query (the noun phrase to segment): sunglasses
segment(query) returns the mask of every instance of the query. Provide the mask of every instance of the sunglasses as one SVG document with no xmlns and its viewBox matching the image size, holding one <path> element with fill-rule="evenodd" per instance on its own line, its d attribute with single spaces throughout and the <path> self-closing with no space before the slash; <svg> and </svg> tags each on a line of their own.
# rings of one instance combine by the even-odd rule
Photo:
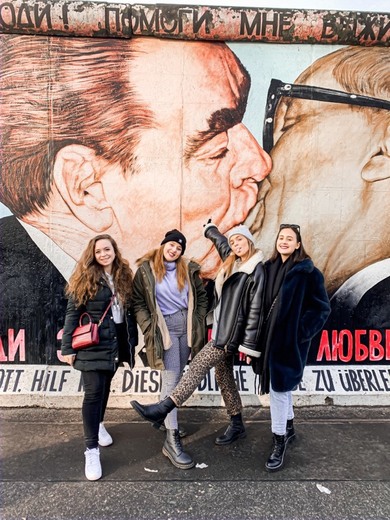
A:
<svg viewBox="0 0 390 520">
<path fill-rule="evenodd" d="M 281 224 L 279 230 L 279 231 L 286 228 L 290 228 L 297 231 L 300 235 L 300 226 L 295 224 Z"/>
<path fill-rule="evenodd" d="M 356 106 L 366 107 L 390 110 L 390 101 L 372 97 L 349 93 L 342 91 L 313 86 L 285 83 L 276 79 L 272 79 L 270 85 L 267 96 L 263 130 L 263 149 L 268 153 L 272 150 L 274 143 L 273 132 L 274 134 L 274 118 L 277 106 L 282 97 L 298 98 L 324 102 L 346 104 Z"/>
</svg>

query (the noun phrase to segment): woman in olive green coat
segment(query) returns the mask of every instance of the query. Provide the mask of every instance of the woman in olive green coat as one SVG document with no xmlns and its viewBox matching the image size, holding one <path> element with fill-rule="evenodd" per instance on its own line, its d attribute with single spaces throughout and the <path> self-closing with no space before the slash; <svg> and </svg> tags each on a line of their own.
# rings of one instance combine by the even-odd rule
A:
<svg viewBox="0 0 390 520">
<path fill-rule="evenodd" d="M 198 264 L 183 257 L 186 245 L 186 239 L 180 231 L 174 229 L 167 233 L 158 248 L 151 251 L 137 261 L 138 269 L 135 275 L 133 301 L 136 318 L 144 336 L 145 349 L 149 366 L 162 371 L 162 381 L 161 398 L 165 397 L 171 393 L 179 381 L 190 355 L 194 357 L 205 344 L 205 319 L 207 308 L 207 296 L 199 275 L 200 268 Z M 176 409 L 165 418 L 167 435 L 162 454 L 167 456 L 176 467 L 187 469 L 194 466 L 193 458 L 184 452 L 181 444 Z"/>
</svg>

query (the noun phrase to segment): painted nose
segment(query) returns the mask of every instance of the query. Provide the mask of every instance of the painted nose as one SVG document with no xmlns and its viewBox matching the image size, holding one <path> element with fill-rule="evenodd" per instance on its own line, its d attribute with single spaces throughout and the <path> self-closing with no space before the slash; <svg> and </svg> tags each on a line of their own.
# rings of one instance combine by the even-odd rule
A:
<svg viewBox="0 0 390 520">
<path fill-rule="evenodd" d="M 270 173 L 272 165 L 271 157 L 263 150 L 254 137 L 249 131 L 244 124 L 241 123 L 228 130 L 229 148 L 234 154 L 235 158 L 235 163 L 231 171 L 231 183 L 234 188 L 239 188 L 245 181 L 260 182 Z"/>
</svg>

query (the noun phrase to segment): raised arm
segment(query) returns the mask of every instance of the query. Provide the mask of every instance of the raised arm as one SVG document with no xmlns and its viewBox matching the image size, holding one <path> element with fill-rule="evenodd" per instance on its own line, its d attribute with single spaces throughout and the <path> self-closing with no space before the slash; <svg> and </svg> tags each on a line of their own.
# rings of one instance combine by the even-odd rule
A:
<svg viewBox="0 0 390 520">
<path fill-rule="evenodd" d="M 204 236 L 212 241 L 217 250 L 219 255 L 223 261 L 230 255 L 231 249 L 229 245 L 228 240 L 222 233 L 220 233 L 216 225 L 209 221 L 206 225 L 204 229 Z"/>
</svg>

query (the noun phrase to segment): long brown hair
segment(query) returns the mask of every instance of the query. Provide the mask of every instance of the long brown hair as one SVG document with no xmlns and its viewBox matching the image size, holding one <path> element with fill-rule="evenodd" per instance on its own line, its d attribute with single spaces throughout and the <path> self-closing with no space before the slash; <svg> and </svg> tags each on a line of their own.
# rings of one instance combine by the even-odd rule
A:
<svg viewBox="0 0 390 520">
<path fill-rule="evenodd" d="M 152 263 L 156 278 L 158 282 L 162 281 L 166 273 L 166 268 L 164 262 L 164 254 L 163 256 L 164 244 L 159 247 L 148 252 L 142 257 L 136 261 L 136 265 L 139 266 L 145 261 Z M 182 255 L 176 261 L 176 274 L 179 292 L 183 290 L 188 279 L 188 271 L 187 264 Z"/>
<path fill-rule="evenodd" d="M 231 272 L 232 272 L 235 261 L 240 258 L 232 251 L 229 255 L 225 260 L 222 265 L 220 269 L 220 272 L 223 268 L 226 277 L 230 276 Z M 245 237 L 248 243 L 249 248 L 248 255 L 249 255 L 246 261 L 250 259 L 257 251 L 257 250 L 252 242 Z"/>
<path fill-rule="evenodd" d="M 95 253 L 95 248 L 97 241 L 105 239 L 110 241 L 114 249 L 115 257 L 112 268 L 112 272 L 115 288 L 123 304 L 126 304 L 131 298 L 133 290 L 133 273 L 127 260 L 122 257 L 116 242 L 109 234 L 100 234 L 91 239 L 78 262 L 66 288 L 66 295 L 74 300 L 77 306 L 84 304 L 89 300 L 95 297 L 98 290 L 100 280 L 103 275 L 104 271 L 103 267 L 96 262 Z"/>
</svg>

